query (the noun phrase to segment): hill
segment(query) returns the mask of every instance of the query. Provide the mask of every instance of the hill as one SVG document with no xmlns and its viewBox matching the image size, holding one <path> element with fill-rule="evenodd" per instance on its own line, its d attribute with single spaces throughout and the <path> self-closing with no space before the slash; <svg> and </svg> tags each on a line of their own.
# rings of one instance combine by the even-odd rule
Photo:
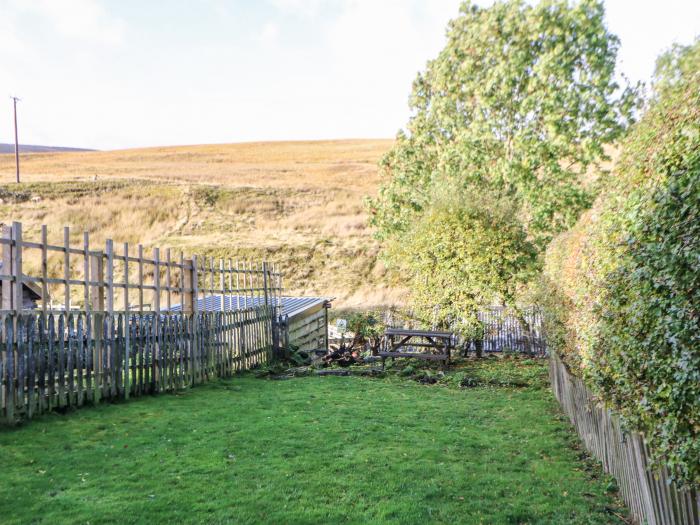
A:
<svg viewBox="0 0 700 525">
<path fill-rule="evenodd" d="M 379 180 L 377 162 L 390 147 L 392 140 L 343 140 L 335 141 L 278 142 L 167 147 L 115 151 L 35 153 L 22 160 L 22 185 L 10 183 L 14 178 L 14 158 L 0 156 L 0 216 L 4 221 L 21 220 L 27 237 L 38 239 L 41 223 L 49 224 L 49 239 L 62 243 L 62 224 L 71 226 L 78 244 L 84 230 L 90 231 L 92 241 L 98 243 L 112 237 L 115 241 L 174 248 L 219 257 L 265 257 L 279 262 L 286 273 L 285 281 L 291 293 L 337 296 L 339 307 L 368 306 L 391 303 L 398 294 L 383 282 L 384 269 L 377 257 L 379 245 L 372 239 L 363 205 L 364 196 L 376 192 Z M 58 259 L 51 264 L 60 268 Z"/>
<path fill-rule="evenodd" d="M 32 145 L 20 144 L 19 149 L 20 153 L 35 153 L 58 152 L 70 152 L 91 151 L 95 151 L 83 148 L 63 147 Z M 14 143 L 11 144 L 7 143 L 0 143 L 0 154 L 6 154 L 10 153 L 14 154 L 15 148 Z"/>
</svg>

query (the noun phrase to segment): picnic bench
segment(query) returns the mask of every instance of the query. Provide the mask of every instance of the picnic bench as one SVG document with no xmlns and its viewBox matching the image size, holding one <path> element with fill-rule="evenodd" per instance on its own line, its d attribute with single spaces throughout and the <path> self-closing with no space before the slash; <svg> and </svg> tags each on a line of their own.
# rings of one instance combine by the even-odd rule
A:
<svg viewBox="0 0 700 525">
<path fill-rule="evenodd" d="M 385 331 L 382 343 L 382 347 L 378 354 L 382 359 L 382 368 L 387 358 L 414 358 L 426 360 L 442 361 L 445 365 L 449 363 L 456 336 L 451 332 L 390 328 Z M 414 351 L 415 347 L 425 350 L 420 352 Z"/>
</svg>

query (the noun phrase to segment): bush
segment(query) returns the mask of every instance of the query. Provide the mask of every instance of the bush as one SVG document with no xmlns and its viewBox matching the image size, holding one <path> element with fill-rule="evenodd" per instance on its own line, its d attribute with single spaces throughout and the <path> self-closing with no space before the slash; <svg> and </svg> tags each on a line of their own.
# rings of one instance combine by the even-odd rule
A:
<svg viewBox="0 0 700 525">
<path fill-rule="evenodd" d="M 374 354 L 378 351 L 380 346 L 382 337 L 386 327 L 379 312 L 367 311 L 369 312 L 357 312 L 352 314 L 348 321 L 348 330 L 354 334 L 354 339 L 351 346 L 367 346 Z"/>
<path fill-rule="evenodd" d="M 574 230 L 558 238 L 549 249 L 544 280 L 545 307 L 550 314 L 549 341 L 574 371 L 582 374 L 593 388 L 621 414 L 628 425 L 644 434 L 658 461 L 666 462 L 682 482 L 700 486 L 700 39 L 694 46 L 675 49 L 660 60 L 654 97 L 642 119 L 625 142 L 616 171 L 593 210 L 582 218 Z M 550 291 L 554 288 L 561 292 L 557 298 Z"/>
<path fill-rule="evenodd" d="M 452 188 L 435 194 L 432 204 L 414 223 L 407 233 L 396 237 L 389 245 L 389 260 L 400 269 L 410 284 L 412 304 L 416 314 L 425 324 L 453 330 L 466 339 L 482 339 L 483 327 L 476 315 L 482 305 L 502 303 L 514 306 L 518 288 L 536 272 L 538 263 L 536 251 L 509 202 L 487 194 Z"/>
</svg>

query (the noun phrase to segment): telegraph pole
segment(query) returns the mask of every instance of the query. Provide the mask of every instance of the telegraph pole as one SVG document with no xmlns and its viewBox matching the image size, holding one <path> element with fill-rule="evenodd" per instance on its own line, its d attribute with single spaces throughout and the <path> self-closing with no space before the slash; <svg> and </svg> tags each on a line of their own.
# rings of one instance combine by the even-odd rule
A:
<svg viewBox="0 0 700 525">
<path fill-rule="evenodd" d="M 19 155 L 18 131 L 17 122 L 17 103 L 20 99 L 18 97 L 12 96 L 13 103 L 14 109 L 14 125 L 15 147 L 16 175 L 16 181 L 19 185 L 20 181 Z"/>
</svg>

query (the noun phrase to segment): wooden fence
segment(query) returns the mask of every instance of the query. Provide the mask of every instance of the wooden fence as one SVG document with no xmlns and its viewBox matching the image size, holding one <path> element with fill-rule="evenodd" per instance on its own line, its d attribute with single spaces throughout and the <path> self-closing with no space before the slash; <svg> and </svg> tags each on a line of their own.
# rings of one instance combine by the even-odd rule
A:
<svg viewBox="0 0 700 525">
<path fill-rule="evenodd" d="M 507 351 L 544 356 L 546 352 L 546 343 L 542 329 L 542 313 L 537 307 L 523 308 L 523 315 L 530 330 L 524 329 L 514 314 L 505 307 L 492 307 L 480 311 L 478 316 L 484 327 L 483 352 L 502 352 Z"/>
<path fill-rule="evenodd" d="M 52 311 L 118 312 L 170 311 L 177 301 L 180 310 L 186 313 L 195 313 L 199 305 L 212 295 L 236 296 L 238 303 L 235 308 L 248 307 L 248 297 L 251 304 L 279 305 L 282 291 L 282 276 L 275 265 L 267 262 L 245 262 L 194 256 L 186 258 L 181 251 L 177 257 L 170 249 L 153 248 L 151 257 L 144 256 L 144 247 L 139 244 L 136 249 L 123 242 L 120 253 L 111 239 L 106 240 L 103 250 L 90 244 L 89 232 L 83 232 L 80 245 L 71 244 L 71 228 L 63 227 L 63 244 L 57 245 L 48 243 L 48 228 L 42 225 L 40 239 L 32 241 L 24 239 L 21 223 L 15 222 L 10 226 L 3 225 L 0 234 L 1 262 L 0 266 L 1 296 L 0 312 L 20 312 L 27 309 L 26 296 L 28 291 L 39 297 L 37 305 L 45 313 Z"/>
<path fill-rule="evenodd" d="M 616 478 L 622 496 L 637 521 L 651 525 L 700 525 L 700 496 L 696 490 L 681 490 L 670 479 L 670 472 L 666 468 L 651 470 L 649 464 L 649 451 L 644 439 L 640 434 L 623 432 L 618 418 L 606 408 L 602 407 L 580 378 L 570 374 L 559 357 L 552 353 L 550 357 L 550 377 L 554 393 L 588 450 L 601 461 L 605 470 Z"/>
<path fill-rule="evenodd" d="M 103 249 L 92 246 L 87 232 L 82 233 L 80 245 L 71 244 L 71 229 L 63 228 L 63 244 L 49 244 L 47 226 L 42 226 L 39 240 L 24 239 L 21 223 L 15 222 L 10 226 L 1 225 L 0 238 L 0 418 L 10 423 L 58 408 L 176 390 L 268 362 L 280 341 L 278 317 L 281 313 L 282 275 L 271 262 L 236 262 L 208 257 L 173 257 L 170 249 L 152 248 L 152 257 L 145 257 L 142 244 L 135 249 L 124 242 L 120 253 L 108 238 Z M 221 305 L 214 309 L 204 307 L 211 304 Z"/>
<path fill-rule="evenodd" d="M 173 391 L 195 385 L 216 377 L 224 377 L 269 361 L 276 343 L 274 307 L 261 307 L 225 312 L 201 312 L 194 314 L 153 313 L 137 314 L 120 313 L 108 315 L 84 313 L 32 314 L 3 314 L 0 332 L 3 350 L 0 354 L 0 404 L 2 418 L 9 423 L 62 407 L 78 407 L 84 404 Z"/>
</svg>

